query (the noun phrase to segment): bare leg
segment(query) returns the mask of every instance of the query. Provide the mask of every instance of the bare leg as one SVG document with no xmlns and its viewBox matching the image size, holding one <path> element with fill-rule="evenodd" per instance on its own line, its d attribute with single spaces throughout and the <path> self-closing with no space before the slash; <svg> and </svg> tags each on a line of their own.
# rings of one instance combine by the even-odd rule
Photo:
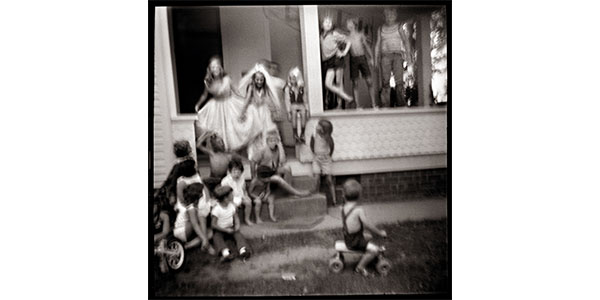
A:
<svg viewBox="0 0 600 300">
<path fill-rule="evenodd" d="M 268 199 L 268 204 L 269 216 L 272 222 L 277 222 L 277 220 L 274 215 L 274 195 L 269 195 L 267 201 Z"/>
<path fill-rule="evenodd" d="M 289 184 L 282 178 L 278 175 L 274 175 L 270 178 L 271 182 L 273 182 L 277 184 L 277 185 L 285 190 L 289 193 L 298 196 L 306 196 L 310 195 L 310 191 L 301 191 L 297 190 L 292 186 Z"/>
<path fill-rule="evenodd" d="M 263 222 L 260 216 L 261 210 L 261 205 L 262 207 L 261 201 L 262 203 L 261 199 L 258 198 L 254 201 L 255 205 L 254 207 L 255 209 L 256 224 L 260 224 L 263 223 Z"/>
<path fill-rule="evenodd" d="M 375 96 L 375 91 L 371 77 L 366 77 L 365 80 L 369 91 L 370 99 L 371 97 L 372 107 L 375 108 L 377 106 L 375 100 L 376 94 Z"/>
<path fill-rule="evenodd" d="M 367 251 L 361 258 L 356 268 L 359 272 L 365 272 L 362 270 L 366 270 L 366 266 L 376 257 L 378 253 L 370 250 L 367 250 Z"/>
<path fill-rule="evenodd" d="M 245 197 L 243 200 L 244 208 L 244 218 L 247 225 L 250 226 L 254 225 L 254 224 L 250 219 L 251 214 L 252 210 L 252 204 L 251 200 Z"/>
<path fill-rule="evenodd" d="M 293 134 L 296 141 L 297 142 L 299 138 L 297 134 L 297 120 L 296 111 L 294 110 L 292 110 L 292 116 L 291 121 L 293 130 Z"/>
<path fill-rule="evenodd" d="M 301 131 L 301 135 L 300 137 L 302 141 L 304 141 L 305 129 L 307 118 L 307 111 L 305 110 L 300 114 L 301 116 L 301 127 L 302 125 Z"/>
<path fill-rule="evenodd" d="M 326 74 L 325 83 L 326 88 L 335 94 L 343 98 L 344 100 L 348 101 L 352 101 L 353 99 L 352 97 L 348 95 L 341 89 L 333 84 L 334 76 L 335 78 L 335 73 L 334 69 L 328 69 Z"/>
<path fill-rule="evenodd" d="M 358 108 L 359 108 L 358 101 L 359 97 L 358 84 L 357 79 L 353 79 L 355 80 L 352 80 L 352 85 L 354 100 L 356 100 L 357 105 L 355 106 Z"/>
<path fill-rule="evenodd" d="M 335 190 L 335 188 L 333 182 L 332 175 L 328 174 L 327 176 L 326 174 L 326 184 L 328 185 L 329 191 L 330 192 L 333 204 L 333 205 L 337 205 Z"/>
</svg>

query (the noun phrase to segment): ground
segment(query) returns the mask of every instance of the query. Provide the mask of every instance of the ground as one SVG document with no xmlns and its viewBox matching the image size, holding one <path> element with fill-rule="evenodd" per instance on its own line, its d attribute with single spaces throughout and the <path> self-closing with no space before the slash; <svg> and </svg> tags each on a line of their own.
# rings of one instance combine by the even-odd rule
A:
<svg viewBox="0 0 600 300">
<path fill-rule="evenodd" d="M 389 238 L 385 240 L 376 237 L 375 243 L 386 245 L 385 257 L 392 262 L 392 269 L 387 277 L 376 276 L 364 278 L 352 271 L 359 257 L 348 257 L 344 270 L 337 275 L 328 270 L 328 260 L 334 255 L 333 244 L 336 239 L 341 239 L 342 235 L 339 229 L 297 233 L 259 238 L 248 240 L 254 251 L 254 255 L 246 262 L 237 259 L 229 263 L 220 263 L 217 257 L 210 256 L 198 250 L 190 250 L 184 265 L 180 271 L 161 276 L 154 267 L 154 286 L 156 296 L 203 296 L 316 295 L 363 294 L 445 293 L 449 292 L 448 279 L 447 219 L 435 221 L 411 221 L 378 226 L 387 231 Z M 295 274 L 295 280 L 284 280 L 283 275 Z"/>
</svg>

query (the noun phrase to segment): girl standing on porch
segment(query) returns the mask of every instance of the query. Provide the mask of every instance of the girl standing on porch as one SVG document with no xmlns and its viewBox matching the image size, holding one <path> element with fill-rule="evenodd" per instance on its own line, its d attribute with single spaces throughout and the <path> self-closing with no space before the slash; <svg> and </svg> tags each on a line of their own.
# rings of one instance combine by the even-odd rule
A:
<svg viewBox="0 0 600 300">
<path fill-rule="evenodd" d="M 322 32 L 320 38 L 322 66 L 326 70 L 325 81 L 325 87 L 329 90 L 343 99 L 349 102 L 354 101 L 353 97 L 347 94 L 343 89 L 343 83 L 344 57 L 350 49 L 351 43 L 346 41 L 347 37 L 335 30 L 331 16 L 327 16 L 323 19 L 322 26 Z M 338 103 L 338 108 L 341 108 L 341 103 Z M 334 85 L 334 78 L 336 82 Z"/>
<path fill-rule="evenodd" d="M 274 87 L 272 78 L 262 64 L 256 64 L 253 69 L 248 72 L 240 81 L 239 90 L 244 91 L 246 101 L 239 116 L 239 122 L 248 122 L 248 115 L 250 111 L 255 110 L 257 115 L 253 122 L 255 126 L 260 127 L 260 134 L 255 139 L 251 141 L 248 147 L 248 155 L 250 159 L 263 148 L 266 147 L 266 142 L 267 132 L 272 131 L 276 131 L 278 136 L 279 134 L 277 127 L 273 120 L 272 111 L 276 112 L 280 112 L 279 99 Z M 283 149 L 283 144 L 279 146 Z"/>
<path fill-rule="evenodd" d="M 224 140 L 225 151 L 232 151 L 238 150 L 252 140 L 262 132 L 262 126 L 257 120 L 258 116 L 255 108 L 247 108 L 244 103 L 244 100 L 233 86 L 232 79 L 224 72 L 220 58 L 214 57 L 210 59 L 204 82 L 205 86 L 204 92 L 195 107 L 198 112 L 196 124 L 197 136 L 201 136 L 203 132 L 210 131 L 214 132 Z M 251 117 L 241 122 L 238 122 L 238 117 L 243 111 Z M 213 97 L 202 107 L 208 98 L 209 92 Z"/>
</svg>

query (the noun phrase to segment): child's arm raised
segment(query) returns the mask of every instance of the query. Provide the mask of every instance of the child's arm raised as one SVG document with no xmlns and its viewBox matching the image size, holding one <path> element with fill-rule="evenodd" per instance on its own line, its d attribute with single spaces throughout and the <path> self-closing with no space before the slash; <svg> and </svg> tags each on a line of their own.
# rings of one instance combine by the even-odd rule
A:
<svg viewBox="0 0 600 300">
<path fill-rule="evenodd" d="M 170 227 L 169 218 L 168 214 L 161 212 L 159 216 L 161 218 L 163 226 L 162 227 L 162 232 L 159 233 L 154 235 L 154 242 L 161 240 L 167 237 L 167 236 L 170 232 Z"/>
<path fill-rule="evenodd" d="M 206 140 L 212 135 L 210 134 L 206 134 L 198 138 L 196 145 L 197 149 L 209 155 L 210 155 L 214 154 L 212 150 L 208 147 L 206 147 L 203 145 Z"/>
<path fill-rule="evenodd" d="M 343 57 L 347 54 L 351 47 L 351 42 L 347 40 L 347 36 L 343 35 L 345 34 L 340 34 L 345 42 L 346 42 L 346 46 L 344 50 L 340 51 L 339 49 L 338 52 L 338 57 Z"/>
<path fill-rule="evenodd" d="M 382 237 L 387 237 L 387 233 L 383 230 L 380 230 L 367 219 L 366 214 L 362 208 L 357 208 L 357 213 L 359 214 L 359 218 L 364 227 L 368 229 L 370 231 Z"/>
</svg>

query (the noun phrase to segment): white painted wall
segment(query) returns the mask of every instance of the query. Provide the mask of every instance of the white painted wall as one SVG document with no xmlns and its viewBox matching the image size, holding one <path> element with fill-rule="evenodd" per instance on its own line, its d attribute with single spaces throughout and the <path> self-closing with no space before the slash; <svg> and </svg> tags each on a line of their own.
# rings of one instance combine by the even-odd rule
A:
<svg viewBox="0 0 600 300">
<path fill-rule="evenodd" d="M 241 72 L 250 69 L 255 63 L 261 59 L 266 59 L 271 60 L 271 46 L 269 29 L 269 25 L 261 7 L 220 7 L 221 32 L 224 69 L 232 78 L 236 84 L 241 78 Z"/>
</svg>

